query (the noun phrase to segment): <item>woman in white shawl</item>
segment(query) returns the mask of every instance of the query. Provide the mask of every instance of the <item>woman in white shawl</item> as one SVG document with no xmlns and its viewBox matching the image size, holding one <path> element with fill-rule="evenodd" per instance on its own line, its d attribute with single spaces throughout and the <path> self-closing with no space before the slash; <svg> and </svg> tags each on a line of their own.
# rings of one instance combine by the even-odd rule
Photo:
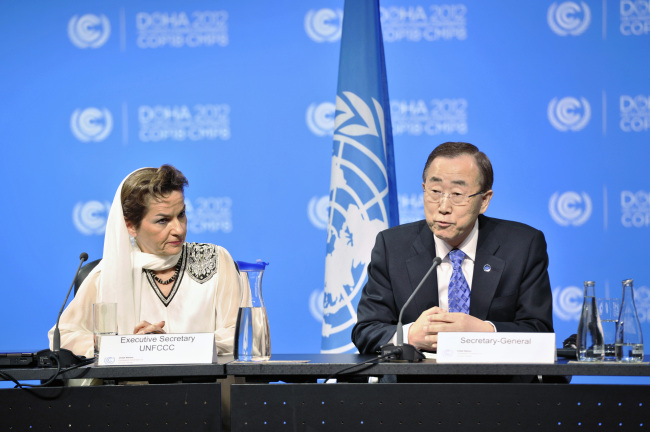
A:
<svg viewBox="0 0 650 432">
<path fill-rule="evenodd" d="M 118 334 L 213 332 L 219 354 L 232 354 L 236 319 L 240 298 L 239 275 L 231 256 L 224 248 L 211 244 L 185 243 L 187 227 L 183 189 L 188 183 L 182 173 L 170 165 L 164 165 L 159 168 L 142 168 L 130 174 L 118 188 L 108 217 L 102 261 L 88 276 L 60 318 L 61 347 L 90 358 L 94 355 L 92 313 L 92 304 L 99 302 L 116 302 L 118 311 Z M 53 328 L 48 334 L 51 345 Z"/>
</svg>

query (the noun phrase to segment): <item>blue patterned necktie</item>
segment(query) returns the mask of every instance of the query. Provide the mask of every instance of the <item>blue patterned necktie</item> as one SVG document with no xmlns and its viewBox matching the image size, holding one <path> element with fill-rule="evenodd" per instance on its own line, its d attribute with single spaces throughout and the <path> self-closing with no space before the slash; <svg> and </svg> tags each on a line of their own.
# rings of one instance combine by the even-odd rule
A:
<svg viewBox="0 0 650 432">
<path fill-rule="evenodd" d="M 461 265 L 463 260 L 465 257 L 465 253 L 459 249 L 450 250 L 449 256 L 453 266 L 453 270 L 448 289 L 448 294 L 449 312 L 461 312 L 469 315 L 470 293 L 470 288 L 463 274 Z"/>
</svg>

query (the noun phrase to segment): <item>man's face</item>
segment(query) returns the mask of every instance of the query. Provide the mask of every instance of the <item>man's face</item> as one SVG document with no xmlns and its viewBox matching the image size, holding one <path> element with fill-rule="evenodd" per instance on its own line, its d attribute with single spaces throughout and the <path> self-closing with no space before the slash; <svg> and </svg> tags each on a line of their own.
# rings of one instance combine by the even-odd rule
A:
<svg viewBox="0 0 650 432">
<path fill-rule="evenodd" d="M 453 247 L 459 246 L 470 233 L 479 214 L 483 214 L 487 210 L 492 194 L 491 190 L 482 195 L 471 197 L 465 205 L 454 205 L 446 194 L 438 203 L 433 202 L 430 193 L 434 191 L 449 194 L 471 195 L 480 192 L 480 173 L 474 157 L 470 155 L 462 155 L 454 158 L 438 157 L 433 160 L 427 171 L 426 180 L 423 184 L 424 196 L 424 208 L 426 221 L 435 236 L 443 240 Z"/>
</svg>

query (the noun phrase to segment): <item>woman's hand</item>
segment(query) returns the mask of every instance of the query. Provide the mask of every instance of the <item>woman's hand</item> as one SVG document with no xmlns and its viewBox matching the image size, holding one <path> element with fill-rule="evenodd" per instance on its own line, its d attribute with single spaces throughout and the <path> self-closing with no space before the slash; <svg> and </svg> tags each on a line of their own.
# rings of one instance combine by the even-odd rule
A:
<svg viewBox="0 0 650 432">
<path fill-rule="evenodd" d="M 163 329 L 165 324 L 165 320 L 158 323 L 152 324 L 147 321 L 142 321 L 136 325 L 134 329 L 134 334 L 162 334 L 167 333 Z"/>
</svg>

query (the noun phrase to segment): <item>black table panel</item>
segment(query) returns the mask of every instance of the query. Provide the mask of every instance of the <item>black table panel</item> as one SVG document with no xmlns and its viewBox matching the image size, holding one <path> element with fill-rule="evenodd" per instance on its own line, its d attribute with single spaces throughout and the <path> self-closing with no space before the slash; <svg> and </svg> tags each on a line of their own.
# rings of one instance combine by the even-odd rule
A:
<svg viewBox="0 0 650 432">
<path fill-rule="evenodd" d="M 275 384 L 238 384 L 231 387 L 232 404 L 231 415 L 233 431 L 397 431 L 513 431 L 620 431 L 647 430 L 650 425 L 650 393 L 645 386 L 535 384 Z"/>
<path fill-rule="evenodd" d="M 22 431 L 212 431 L 221 431 L 221 386 L 216 383 L 141 385 L 127 386 L 53 387 L 30 389 L 0 389 L 0 429 Z"/>
</svg>

